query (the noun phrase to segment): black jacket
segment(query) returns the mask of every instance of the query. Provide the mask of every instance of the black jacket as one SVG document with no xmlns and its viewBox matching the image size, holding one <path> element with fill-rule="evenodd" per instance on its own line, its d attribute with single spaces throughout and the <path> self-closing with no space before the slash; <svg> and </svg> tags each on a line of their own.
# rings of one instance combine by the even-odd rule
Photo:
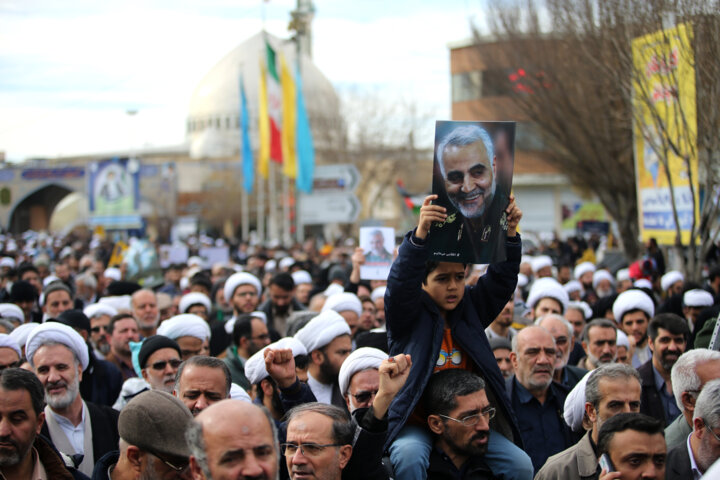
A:
<svg viewBox="0 0 720 480">
<path fill-rule="evenodd" d="M 89 363 L 87 368 L 83 372 L 83 377 L 80 384 L 80 393 L 82 398 L 87 402 L 91 402 L 101 405 L 112 406 L 117 399 L 121 391 L 123 382 L 122 374 L 116 366 L 108 361 L 97 358 L 91 347 L 88 346 L 89 354 Z"/>
<path fill-rule="evenodd" d="M 487 465 L 482 457 L 471 457 L 462 467 L 459 471 L 448 457 L 441 451 L 434 447 L 430 453 L 429 467 L 427 471 L 427 480 L 490 480 L 498 478 L 493 473 Z"/>
<path fill-rule="evenodd" d="M 666 479 L 693 479 L 692 469 L 686 442 L 683 442 L 669 450 L 666 461 Z"/>
<path fill-rule="evenodd" d="M 663 425 L 667 427 L 674 419 L 667 419 L 660 394 L 658 393 L 652 366 L 652 358 L 637 369 L 641 379 L 642 388 L 641 397 L 640 413 L 650 416 L 663 422 Z"/>
<path fill-rule="evenodd" d="M 97 463 L 99 459 L 109 452 L 117 450 L 119 438 L 118 427 L 118 420 L 119 412 L 105 405 L 97 405 L 91 402 L 85 401 L 90 415 L 91 423 L 92 442 L 94 454 L 93 463 Z M 41 434 L 51 439 L 46 423 L 43 423 Z"/>
<path fill-rule="evenodd" d="M 104 455 L 95 465 L 92 475 L 91 480 L 110 480 L 108 473 L 109 467 L 114 466 L 118 462 L 119 456 L 119 451 L 115 450 Z"/>
</svg>

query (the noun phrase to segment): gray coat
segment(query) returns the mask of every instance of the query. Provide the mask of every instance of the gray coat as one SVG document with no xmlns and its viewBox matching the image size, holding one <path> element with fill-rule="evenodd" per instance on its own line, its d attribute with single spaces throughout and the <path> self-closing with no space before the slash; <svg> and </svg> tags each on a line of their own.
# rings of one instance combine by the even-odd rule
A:
<svg viewBox="0 0 720 480">
<path fill-rule="evenodd" d="M 591 443 L 590 438 L 592 431 L 588 431 L 578 443 L 569 448 L 550 457 L 536 475 L 534 480 L 553 480 L 557 479 L 570 480 L 598 480 L 600 471 L 596 455 Z"/>
</svg>

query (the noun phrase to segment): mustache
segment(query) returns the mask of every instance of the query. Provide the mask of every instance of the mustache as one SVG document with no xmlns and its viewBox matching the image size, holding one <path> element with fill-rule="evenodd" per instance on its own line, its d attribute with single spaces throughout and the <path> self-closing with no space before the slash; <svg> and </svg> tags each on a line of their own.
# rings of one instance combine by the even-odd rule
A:
<svg viewBox="0 0 720 480">
<path fill-rule="evenodd" d="M 9 436 L 0 436 L 0 443 L 9 444 L 13 446 L 16 450 L 19 449 L 19 446 L 16 441 L 15 441 Z"/>
<path fill-rule="evenodd" d="M 487 191 L 486 189 L 480 188 L 478 187 L 467 193 L 460 191 L 456 194 L 456 198 L 461 201 L 473 196 L 478 195 L 484 195 Z"/>
<path fill-rule="evenodd" d="M 64 380 L 60 380 L 56 382 L 48 382 L 46 385 L 46 390 L 48 390 L 52 388 L 61 387 L 67 388 L 68 387 L 68 383 Z"/>
</svg>

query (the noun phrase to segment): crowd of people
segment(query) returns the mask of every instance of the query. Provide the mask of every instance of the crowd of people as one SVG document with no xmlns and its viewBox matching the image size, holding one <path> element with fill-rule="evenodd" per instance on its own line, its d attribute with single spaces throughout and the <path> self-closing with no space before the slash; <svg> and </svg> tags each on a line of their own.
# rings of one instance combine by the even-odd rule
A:
<svg viewBox="0 0 720 480">
<path fill-rule="evenodd" d="M 710 266 L 704 285 L 687 282 L 679 271 L 668 270 L 658 249 L 615 273 L 582 257 L 582 252 L 554 250 L 552 255 L 523 256 L 518 224 L 523 215 L 511 196 L 507 209 L 506 260 L 483 267 L 431 260 L 427 240 L 432 223 L 445 221 L 445 208 L 432 204 L 433 195 L 423 202 L 417 227 L 404 236 L 386 281 L 361 279 L 367 251 L 318 251 L 312 242 L 290 248 L 240 248 L 229 262 L 208 265 L 198 256 L 164 267 L 162 284 L 131 282 L 123 265 L 107 267 L 113 245 L 101 240 L 54 239 L 47 236 L 0 236 L 0 457 L 0 478 L 6 479 L 191 479 L 517 479 L 720 478 L 720 351 L 710 348 L 720 308 L 720 268 Z"/>
</svg>

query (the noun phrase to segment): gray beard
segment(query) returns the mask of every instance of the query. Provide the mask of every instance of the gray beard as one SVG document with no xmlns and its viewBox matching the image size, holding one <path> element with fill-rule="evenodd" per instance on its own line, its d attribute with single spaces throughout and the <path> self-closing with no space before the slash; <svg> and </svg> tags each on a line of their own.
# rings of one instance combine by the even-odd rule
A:
<svg viewBox="0 0 720 480">
<path fill-rule="evenodd" d="M 45 397 L 46 403 L 52 408 L 57 410 L 60 409 L 64 409 L 71 405 L 79 393 L 79 382 L 77 376 L 71 383 L 67 385 L 65 394 L 59 395 L 49 395 L 46 390 Z"/>
</svg>

